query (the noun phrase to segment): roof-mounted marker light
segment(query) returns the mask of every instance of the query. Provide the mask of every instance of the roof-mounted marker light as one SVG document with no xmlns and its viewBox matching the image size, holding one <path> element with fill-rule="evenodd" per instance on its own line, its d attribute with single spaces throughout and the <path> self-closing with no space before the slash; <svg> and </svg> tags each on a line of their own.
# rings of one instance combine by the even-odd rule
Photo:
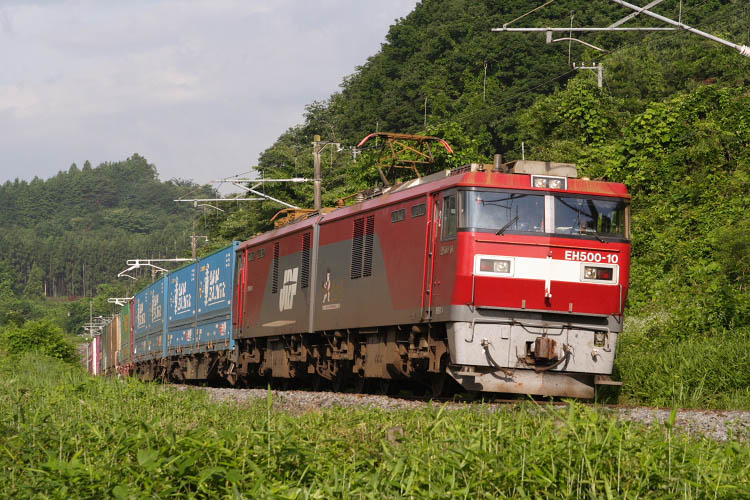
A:
<svg viewBox="0 0 750 500">
<path fill-rule="evenodd" d="M 564 190 L 567 189 L 567 178 L 563 177 L 542 176 L 532 175 L 531 180 L 533 188 L 543 188 Z"/>
</svg>

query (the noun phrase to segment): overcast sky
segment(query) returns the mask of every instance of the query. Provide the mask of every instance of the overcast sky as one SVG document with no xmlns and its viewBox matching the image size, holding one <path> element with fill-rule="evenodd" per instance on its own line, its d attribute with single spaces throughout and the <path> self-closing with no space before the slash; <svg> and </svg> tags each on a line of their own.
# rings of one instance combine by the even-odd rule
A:
<svg viewBox="0 0 750 500">
<path fill-rule="evenodd" d="M 156 165 L 162 180 L 178 177 L 203 182 L 247 171 L 257 163 L 258 155 L 289 127 L 301 122 L 305 104 L 328 97 L 348 74 L 379 50 L 390 25 L 413 10 L 417 0 L 26 0 L 0 0 L 0 180 L 47 178 L 75 163 L 80 167 L 86 159 L 96 166 L 102 162 L 123 160 L 137 152 Z"/>
</svg>

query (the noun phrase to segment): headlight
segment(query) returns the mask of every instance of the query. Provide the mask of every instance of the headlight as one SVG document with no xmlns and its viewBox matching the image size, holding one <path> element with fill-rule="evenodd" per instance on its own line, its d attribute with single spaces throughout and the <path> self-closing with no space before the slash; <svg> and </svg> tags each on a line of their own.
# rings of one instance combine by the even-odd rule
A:
<svg viewBox="0 0 750 500">
<path fill-rule="evenodd" d="M 593 280 L 612 281 L 614 276 L 613 269 L 608 267 L 604 267 L 584 266 L 584 278 L 587 279 Z"/>
<path fill-rule="evenodd" d="M 551 189 L 563 189 L 563 183 L 561 179 L 549 179 L 548 182 L 548 187 Z"/>
<path fill-rule="evenodd" d="M 510 261 L 506 260 L 484 259 L 480 259 L 480 272 L 487 272 L 503 274 L 508 274 L 510 271 Z"/>
<path fill-rule="evenodd" d="M 547 179 L 545 178 L 535 178 L 534 181 L 534 187 L 539 188 L 543 188 L 547 187 Z"/>
</svg>

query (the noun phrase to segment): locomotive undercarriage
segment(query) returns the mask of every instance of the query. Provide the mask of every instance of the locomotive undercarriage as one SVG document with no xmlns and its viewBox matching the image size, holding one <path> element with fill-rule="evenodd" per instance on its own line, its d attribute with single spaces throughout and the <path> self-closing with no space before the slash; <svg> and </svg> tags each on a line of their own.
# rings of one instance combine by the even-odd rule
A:
<svg viewBox="0 0 750 500">
<path fill-rule="evenodd" d="M 393 327 L 322 332 L 301 335 L 297 334 L 237 340 L 237 361 L 230 374 L 238 384 L 251 384 L 259 379 L 282 382 L 293 380 L 315 388 L 326 384 L 337 391 L 349 386 L 361 393 L 369 383 L 371 389 L 382 392 L 388 392 L 396 388 L 392 382 L 409 380 L 418 382 L 435 394 L 442 392 L 448 360 L 445 332 L 443 328 L 436 328 L 425 325 L 402 325 Z"/>
<path fill-rule="evenodd" d="M 427 394 L 440 395 L 450 378 L 468 391 L 594 398 L 596 383 L 609 384 L 619 324 L 611 318 L 568 317 L 568 322 L 540 313 L 485 310 L 475 312 L 468 321 L 341 330 L 238 339 L 234 350 L 188 354 L 136 363 L 135 374 L 145 380 L 163 379 L 178 383 L 201 380 L 240 386 L 271 385 L 284 388 L 295 385 L 317 389 L 327 386 L 336 391 L 347 389 L 391 393 L 405 384 L 426 389 Z"/>
</svg>

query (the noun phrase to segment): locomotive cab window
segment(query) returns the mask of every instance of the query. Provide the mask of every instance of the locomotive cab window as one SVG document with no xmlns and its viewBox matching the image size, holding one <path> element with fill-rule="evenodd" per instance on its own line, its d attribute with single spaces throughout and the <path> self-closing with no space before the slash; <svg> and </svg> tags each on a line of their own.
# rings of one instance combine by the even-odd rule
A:
<svg viewBox="0 0 750 500">
<path fill-rule="evenodd" d="M 525 232 L 542 233 L 546 230 L 544 226 L 545 214 L 545 195 L 517 192 L 489 191 L 464 191 L 462 195 L 461 227 L 486 232 L 493 232 L 500 234 L 507 232 Z"/>
<path fill-rule="evenodd" d="M 627 204 L 624 200 L 606 199 L 596 199 L 588 197 L 555 196 L 554 206 L 555 214 L 555 234 L 590 235 L 596 238 L 600 236 L 615 237 L 627 237 L 626 220 Z"/>
<path fill-rule="evenodd" d="M 453 239 L 456 237 L 458 225 L 458 215 L 457 210 L 456 193 L 443 198 L 442 229 L 442 241 Z"/>
</svg>

